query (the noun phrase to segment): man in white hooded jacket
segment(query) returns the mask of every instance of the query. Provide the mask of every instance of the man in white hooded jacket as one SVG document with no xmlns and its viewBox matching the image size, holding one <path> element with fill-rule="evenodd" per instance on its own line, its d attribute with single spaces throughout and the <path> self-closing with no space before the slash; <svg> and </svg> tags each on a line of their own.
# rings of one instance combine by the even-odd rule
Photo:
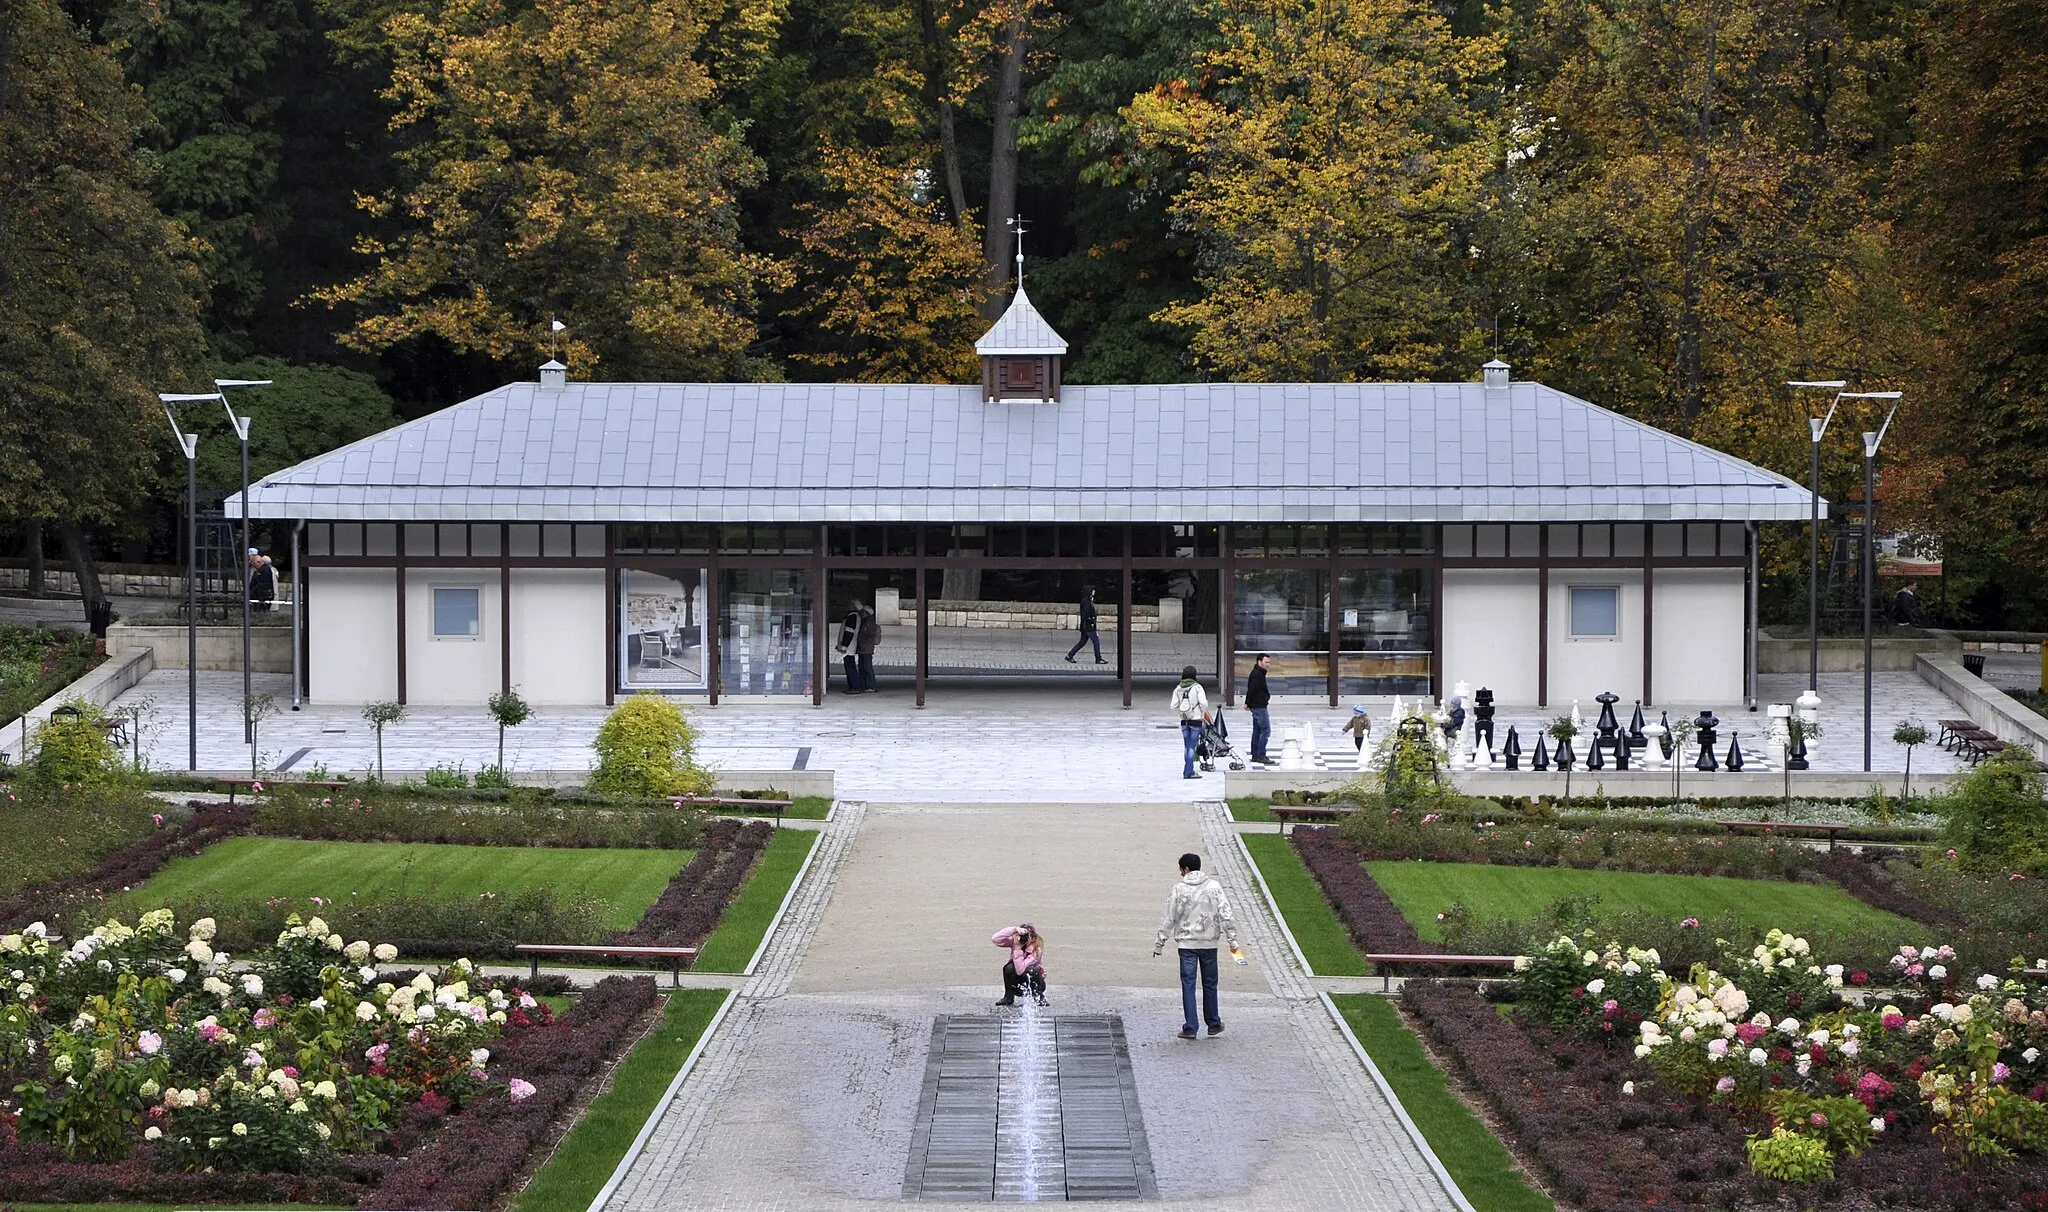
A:
<svg viewBox="0 0 2048 1212">
<path fill-rule="evenodd" d="M 1178 1037 L 1191 1040 L 1197 1038 L 1196 976 L 1200 973 L 1203 1017 L 1210 1036 L 1220 1035 L 1225 1029 L 1218 1007 L 1218 940 L 1226 937 L 1235 956 L 1240 947 L 1225 893 L 1218 881 L 1202 872 L 1200 855 L 1188 852 L 1179 859 L 1181 878 L 1170 891 L 1152 954 L 1158 956 L 1170 937 L 1179 949 L 1184 1023 Z"/>
</svg>

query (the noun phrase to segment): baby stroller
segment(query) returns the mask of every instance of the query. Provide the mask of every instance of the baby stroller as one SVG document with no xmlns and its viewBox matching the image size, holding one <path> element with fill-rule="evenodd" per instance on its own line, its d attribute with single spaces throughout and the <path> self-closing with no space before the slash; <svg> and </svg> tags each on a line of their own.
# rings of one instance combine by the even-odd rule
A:
<svg viewBox="0 0 2048 1212">
<path fill-rule="evenodd" d="M 1229 770 L 1241 771 L 1246 769 L 1246 763 L 1236 755 L 1228 737 L 1228 731 L 1221 712 L 1217 712 L 1211 719 L 1204 722 L 1196 753 L 1199 768 L 1204 771 L 1214 772 L 1216 760 L 1227 760 Z"/>
</svg>

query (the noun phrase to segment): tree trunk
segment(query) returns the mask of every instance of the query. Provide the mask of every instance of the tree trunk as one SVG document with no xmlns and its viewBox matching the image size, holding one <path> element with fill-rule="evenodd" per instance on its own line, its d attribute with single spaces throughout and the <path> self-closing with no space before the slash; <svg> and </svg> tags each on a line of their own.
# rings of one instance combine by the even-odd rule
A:
<svg viewBox="0 0 2048 1212">
<path fill-rule="evenodd" d="M 1028 6 L 1024 0 L 1012 0 L 1017 6 L 1006 27 L 1002 61 L 998 75 L 990 165 L 989 201 L 983 236 L 989 294 L 982 307 L 984 318 L 994 320 L 1002 314 L 1010 300 L 1003 288 L 1009 283 L 1011 236 L 1006 222 L 1015 216 L 1018 163 L 1017 126 L 1021 102 L 1021 74 L 1028 41 Z"/>
<path fill-rule="evenodd" d="M 90 618 L 96 605 L 107 601 L 100 582 L 96 564 L 81 526 L 75 522 L 66 522 L 59 526 L 59 533 L 75 573 L 86 616 Z"/>
<path fill-rule="evenodd" d="M 27 564 L 26 587 L 27 597 L 39 598 L 45 595 L 46 572 L 43 525 L 40 520 L 32 519 L 27 522 L 24 545 Z"/>
<path fill-rule="evenodd" d="M 935 112 L 940 142 L 943 174 L 956 227 L 963 232 L 971 231 L 971 217 L 967 207 L 952 105 L 946 98 L 950 81 L 945 41 L 941 36 L 932 0 L 917 0 L 918 16 L 926 46 L 924 89 L 927 101 Z"/>
</svg>

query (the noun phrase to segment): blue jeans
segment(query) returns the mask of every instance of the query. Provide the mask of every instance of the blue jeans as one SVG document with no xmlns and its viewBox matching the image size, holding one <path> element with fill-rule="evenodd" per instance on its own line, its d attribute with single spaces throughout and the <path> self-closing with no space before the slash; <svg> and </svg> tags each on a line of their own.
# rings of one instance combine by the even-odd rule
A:
<svg viewBox="0 0 2048 1212">
<path fill-rule="evenodd" d="M 1271 734 L 1271 725 L 1269 708 L 1248 708 L 1252 719 L 1251 756 L 1255 759 L 1265 759 L 1267 755 L 1267 747 Z"/>
<path fill-rule="evenodd" d="M 872 654 L 859 654 L 857 658 L 857 671 L 861 684 L 860 688 L 870 692 L 878 690 L 878 684 L 875 677 L 873 658 Z"/>
<path fill-rule="evenodd" d="M 1218 1004 L 1218 988 L 1219 972 L 1217 947 L 1203 948 L 1181 948 L 1179 952 L 1183 1010 L 1184 1016 L 1183 1030 L 1192 1034 L 1197 1029 L 1196 978 L 1199 969 L 1204 1020 L 1210 1028 L 1222 1026 Z"/>
<path fill-rule="evenodd" d="M 1099 633 L 1097 627 L 1089 626 L 1082 631 L 1080 637 L 1066 656 L 1070 662 L 1080 651 L 1092 641 L 1096 660 L 1100 663 L 1103 659 Z"/>
<path fill-rule="evenodd" d="M 1197 776 L 1195 765 L 1197 748 L 1202 738 L 1202 727 L 1200 723 L 1183 721 L 1182 728 L 1184 743 L 1184 777 L 1192 778 Z"/>
</svg>

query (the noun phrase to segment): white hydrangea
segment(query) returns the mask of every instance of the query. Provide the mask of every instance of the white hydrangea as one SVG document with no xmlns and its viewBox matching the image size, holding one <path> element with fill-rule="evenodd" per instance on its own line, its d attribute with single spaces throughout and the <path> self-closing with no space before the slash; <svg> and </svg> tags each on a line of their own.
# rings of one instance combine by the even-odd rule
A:
<svg viewBox="0 0 2048 1212">
<path fill-rule="evenodd" d="M 380 943 L 375 946 L 373 950 L 374 957 L 380 962 L 391 962 L 397 959 L 398 953 L 394 945 L 387 943 Z"/>
</svg>

